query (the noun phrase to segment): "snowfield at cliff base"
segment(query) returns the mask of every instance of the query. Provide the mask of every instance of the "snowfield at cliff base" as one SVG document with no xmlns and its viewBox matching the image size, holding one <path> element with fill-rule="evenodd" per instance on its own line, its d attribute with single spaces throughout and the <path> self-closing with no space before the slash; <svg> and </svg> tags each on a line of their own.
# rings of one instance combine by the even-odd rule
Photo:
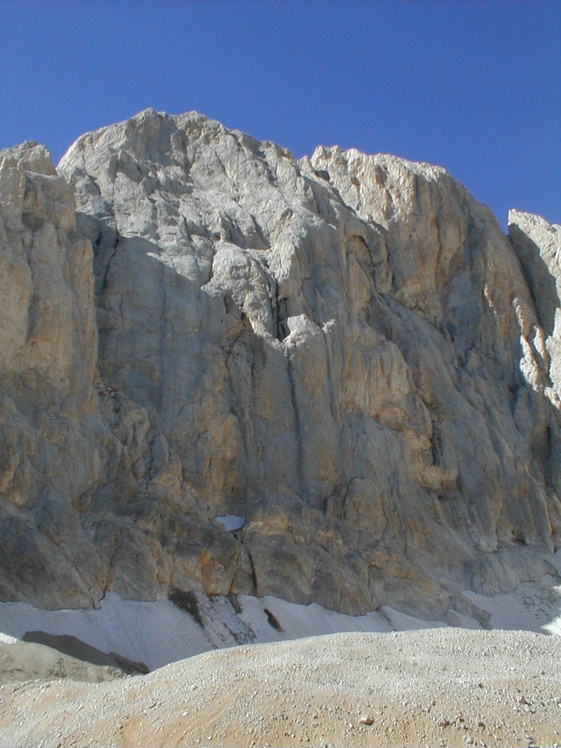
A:
<svg viewBox="0 0 561 748">
<path fill-rule="evenodd" d="M 0 603 L 0 623 L 1 637 L 0 738 L 5 744 L 26 746 L 93 745 L 122 746 L 349 746 L 554 746 L 561 743 L 561 587 L 551 578 L 521 585 L 516 591 L 491 597 L 467 593 L 490 614 L 491 631 L 482 631 L 477 621 L 459 617 L 457 623 L 469 629 L 445 628 L 442 621 L 425 621 L 384 606 L 378 611 L 356 618 L 314 605 L 302 606 L 271 597 L 240 596 L 236 601 L 193 595 L 191 614 L 166 599 L 155 602 L 133 602 L 108 593 L 98 610 L 41 611 L 25 603 Z M 129 662 L 145 662 L 154 673 L 123 678 L 123 660 L 115 657 L 111 663 L 92 657 L 89 645 L 104 653 L 118 653 Z M 31 641 L 49 644 L 16 643 L 32 629 Z M 68 656 L 68 634 L 74 639 L 73 657 Z M 561 563 L 559 551 L 552 560 Z"/>
<path fill-rule="evenodd" d="M 70 635 L 106 653 L 113 652 L 135 662 L 142 662 L 151 670 L 212 649 L 232 646 L 243 643 L 264 643 L 341 632 L 384 632 L 439 628 L 448 625 L 442 621 L 429 621 L 402 613 L 387 606 L 366 615 L 353 617 L 326 609 L 315 603 L 305 606 L 269 596 L 260 598 L 244 595 L 238 596 L 235 604 L 226 596 L 208 596 L 192 592 L 191 599 L 197 611 L 194 617 L 167 598 L 154 602 L 125 600 L 109 592 L 97 609 L 44 611 L 25 603 L 0 603 L 0 641 L 7 643 L 21 640 L 27 632 L 37 631 L 52 635 Z M 538 583 L 524 583 L 512 592 L 488 597 L 468 591 L 464 593 L 490 615 L 489 626 L 496 629 L 519 630 L 561 635 L 561 586 L 551 576 Z M 482 626 L 475 620 L 456 613 L 455 625 L 479 630 Z M 550 559 L 561 566 L 561 551 Z"/>
</svg>

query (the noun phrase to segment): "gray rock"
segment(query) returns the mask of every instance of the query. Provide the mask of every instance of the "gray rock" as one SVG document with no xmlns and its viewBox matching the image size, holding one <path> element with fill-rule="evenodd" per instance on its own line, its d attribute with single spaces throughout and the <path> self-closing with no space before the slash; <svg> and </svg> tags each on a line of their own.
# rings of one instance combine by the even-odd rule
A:
<svg viewBox="0 0 561 748">
<path fill-rule="evenodd" d="M 193 112 L 173 118 L 148 109 L 128 121 L 80 137 L 51 174 L 37 145 L 0 153 L 2 278 L 1 385 L 0 529 L 6 539 L 0 560 L 2 597 L 50 606 L 95 604 L 108 588 L 132 598 L 151 599 L 169 586 L 213 594 L 271 594 L 299 603 L 317 602 L 350 614 L 386 605 L 437 618 L 450 608 L 474 614 L 461 589 L 498 590 L 545 571 L 541 555 L 560 546 L 558 357 L 554 323 L 559 308 L 556 230 L 531 217 L 508 239 L 491 214 L 443 169 L 392 157 L 321 148 L 300 162 L 273 143 L 262 143 Z M 541 251 L 551 279 L 547 299 L 537 302 Z M 213 518 L 234 515 L 246 519 L 233 533 Z"/>
</svg>

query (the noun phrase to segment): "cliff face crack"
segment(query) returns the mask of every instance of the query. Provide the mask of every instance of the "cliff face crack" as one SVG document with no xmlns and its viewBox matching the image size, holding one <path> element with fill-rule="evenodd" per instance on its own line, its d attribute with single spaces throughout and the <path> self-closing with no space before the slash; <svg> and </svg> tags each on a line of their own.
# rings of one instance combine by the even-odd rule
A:
<svg viewBox="0 0 561 748">
<path fill-rule="evenodd" d="M 279 298 L 279 289 L 278 282 L 273 279 L 274 289 L 274 294 L 272 302 L 272 309 L 274 321 L 275 335 L 277 340 L 282 341 L 288 336 L 289 332 L 287 324 L 288 310 L 287 300 L 283 298 Z"/>
<path fill-rule="evenodd" d="M 153 477 L 152 472 L 155 460 L 154 450 L 159 433 L 155 429 L 153 432 L 152 438 L 149 439 L 148 444 L 148 463 L 146 466 L 144 477 L 144 486 L 145 488 Z"/>
<path fill-rule="evenodd" d="M 167 285 L 165 277 L 166 266 L 160 259 L 160 299 L 161 317 L 158 332 L 158 374 L 156 403 L 157 413 L 164 413 L 164 402 L 166 391 L 166 345 L 168 334 L 168 326 L 170 323 L 168 312 L 168 302 Z"/>
<path fill-rule="evenodd" d="M 325 357 L 327 373 L 328 392 L 327 395 L 329 403 L 329 409 L 334 423 L 339 423 L 340 421 L 339 413 L 337 412 L 336 401 L 336 397 L 334 385 L 334 379 L 332 371 L 332 366 L 331 353 L 327 334 L 324 328 L 321 327 L 325 350 Z"/>
<path fill-rule="evenodd" d="M 94 245 L 94 262 L 96 257 L 99 261 L 103 261 L 103 256 L 109 255 L 107 259 L 104 263 L 104 267 L 98 282 L 97 294 L 100 295 L 104 294 L 107 288 L 109 275 L 112 263 L 117 255 L 117 251 L 120 240 L 119 232 L 115 230 L 115 232 L 110 234 L 111 238 L 109 246 L 102 246 L 105 244 L 104 240 L 107 234 L 101 233 L 97 235 Z"/>
<path fill-rule="evenodd" d="M 247 554 L 250 565 L 252 584 L 252 589 L 251 594 L 256 595 L 254 596 L 259 596 L 258 578 L 257 577 L 255 566 L 252 554 L 248 549 Z"/>
<path fill-rule="evenodd" d="M 286 356 L 286 365 L 292 414 L 293 414 L 294 428 L 295 462 L 294 468 L 296 473 L 297 485 L 298 491 L 300 498 L 305 499 L 307 495 L 304 462 L 304 450 L 301 417 L 296 389 L 293 365 L 291 358 L 291 351 Z"/>
</svg>

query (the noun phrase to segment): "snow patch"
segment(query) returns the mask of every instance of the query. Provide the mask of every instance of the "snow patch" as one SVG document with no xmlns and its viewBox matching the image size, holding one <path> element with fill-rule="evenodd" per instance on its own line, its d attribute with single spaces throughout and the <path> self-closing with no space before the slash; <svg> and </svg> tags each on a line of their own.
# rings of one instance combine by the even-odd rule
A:
<svg viewBox="0 0 561 748">
<path fill-rule="evenodd" d="M 213 518 L 224 526 L 227 531 L 235 531 L 241 529 L 245 523 L 245 517 L 237 515 L 224 515 Z"/>
<path fill-rule="evenodd" d="M 213 649 L 245 644 L 280 641 L 340 632 L 385 632 L 443 626 L 443 622 L 428 622 L 401 614 L 389 608 L 354 617 L 326 609 L 316 603 L 300 605 L 270 596 L 259 598 L 245 595 L 233 596 L 211 596 L 190 592 L 190 611 L 166 598 L 151 602 L 125 600 L 109 592 L 101 602 L 99 609 L 63 610 L 52 611 L 40 610 L 26 603 L 0 603 L 0 631 L 4 637 L 22 639 L 26 632 L 37 630 L 56 635 L 71 635 L 105 652 L 113 652 L 134 661 L 142 662 L 152 670 L 172 662 Z"/>
<path fill-rule="evenodd" d="M 546 575 L 538 582 L 526 582 L 521 584 L 512 592 L 489 597 L 469 591 L 464 591 L 463 595 L 467 597 L 480 608 L 489 612 L 491 627 L 496 629 L 513 630 L 522 630 L 561 635 L 561 587 L 552 576 Z"/>
<path fill-rule="evenodd" d="M 21 640 L 17 638 L 0 632 L 0 644 L 8 644 L 8 645 L 17 643 L 17 642 Z"/>
<path fill-rule="evenodd" d="M 407 615 L 387 606 L 361 616 L 351 616 L 326 609 L 316 603 L 301 605 L 270 596 L 259 598 L 246 595 L 209 596 L 196 592 L 188 592 L 150 602 L 125 600 L 113 593 L 108 593 L 97 609 L 45 611 L 21 602 L 0 602 L 0 643 L 22 639 L 26 632 L 39 630 L 54 635 L 71 635 L 104 652 L 112 652 L 145 664 L 152 670 L 168 664 L 209 650 L 245 644 L 273 642 L 341 632 L 367 632 L 378 633 L 446 627 L 444 621 L 429 621 Z M 548 575 L 537 583 L 523 583 L 514 592 L 488 597 L 468 591 L 463 594 L 480 608 L 489 612 L 492 628 L 522 630 L 561 635 L 561 587 L 556 578 Z M 450 617 L 466 628 L 481 628 L 475 620 L 451 611 Z"/>
</svg>

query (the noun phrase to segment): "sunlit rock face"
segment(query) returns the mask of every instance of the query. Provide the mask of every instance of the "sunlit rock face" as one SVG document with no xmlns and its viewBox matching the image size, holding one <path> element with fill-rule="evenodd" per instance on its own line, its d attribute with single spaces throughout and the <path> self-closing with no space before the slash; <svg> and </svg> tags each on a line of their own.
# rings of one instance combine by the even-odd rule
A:
<svg viewBox="0 0 561 748">
<path fill-rule="evenodd" d="M 462 589 L 491 594 L 554 571 L 544 556 L 561 544 L 559 286 L 560 229 L 527 214 L 511 213 L 510 238 L 504 235 L 491 213 L 440 167 L 325 147 L 298 161 L 278 145 L 260 142 L 195 113 L 172 117 L 147 110 L 126 122 L 80 137 L 54 171 L 45 149 L 32 143 L 0 153 L 1 369 L 1 596 L 53 607 L 96 604 L 108 589 L 133 599 L 153 599 L 170 588 L 217 594 L 267 594 L 356 614 L 387 604 L 425 616 L 445 617 L 450 609 L 478 616 Z M 223 518 L 239 518 L 234 531 Z"/>
</svg>

